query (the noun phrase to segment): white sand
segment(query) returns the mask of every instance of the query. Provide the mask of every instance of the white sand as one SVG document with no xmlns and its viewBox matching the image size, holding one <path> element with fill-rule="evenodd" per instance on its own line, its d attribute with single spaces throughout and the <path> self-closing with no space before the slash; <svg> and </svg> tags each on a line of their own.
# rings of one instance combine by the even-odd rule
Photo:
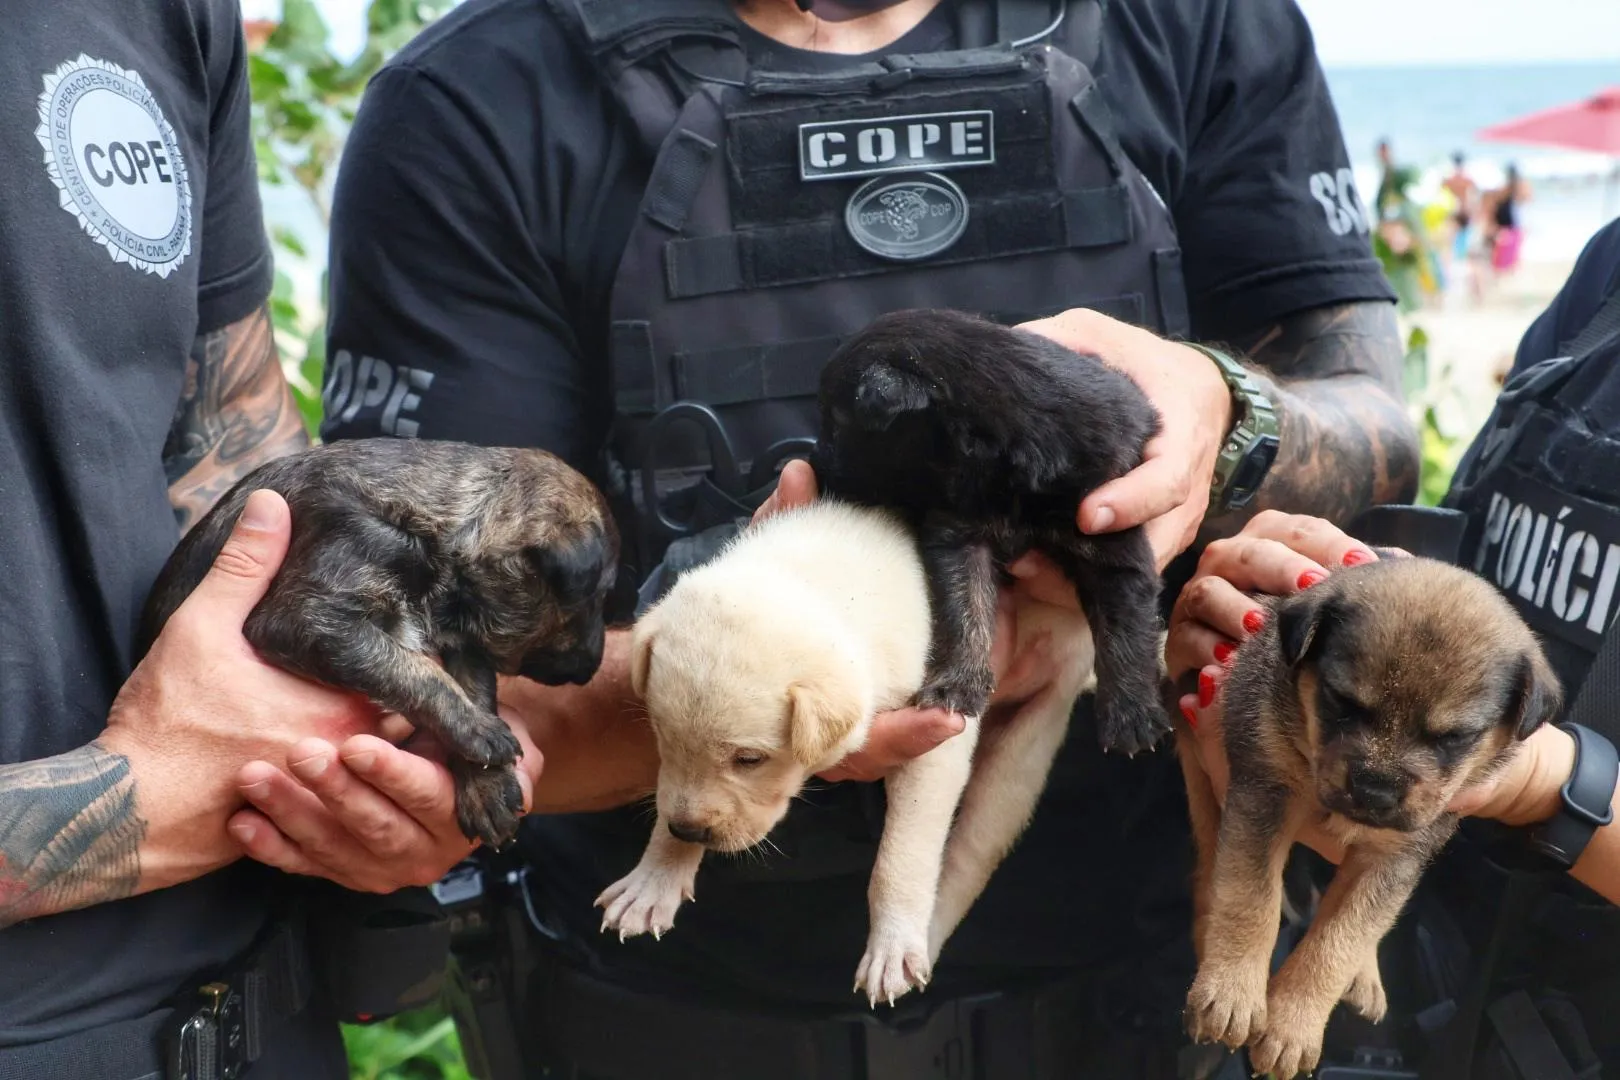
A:
<svg viewBox="0 0 1620 1080">
<path fill-rule="evenodd" d="M 1431 299 L 1429 307 L 1401 316 L 1403 338 L 1420 326 L 1429 336 L 1429 384 L 1426 397 L 1436 405 L 1437 416 L 1444 430 L 1468 443 L 1488 416 L 1499 387 L 1498 380 L 1511 363 L 1523 333 L 1557 293 L 1574 265 L 1572 259 L 1565 261 L 1524 262 L 1497 281 L 1485 285 L 1478 300 L 1472 296 L 1465 276 L 1455 274 L 1446 295 Z"/>
</svg>

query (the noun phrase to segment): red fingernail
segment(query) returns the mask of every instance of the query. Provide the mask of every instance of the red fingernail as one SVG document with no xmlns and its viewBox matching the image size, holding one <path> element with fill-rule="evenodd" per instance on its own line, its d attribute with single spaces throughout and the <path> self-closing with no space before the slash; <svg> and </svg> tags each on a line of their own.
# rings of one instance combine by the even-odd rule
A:
<svg viewBox="0 0 1620 1080">
<path fill-rule="evenodd" d="M 1298 589 L 1304 590 L 1325 579 L 1325 575 L 1318 571 L 1312 570 L 1308 570 L 1301 574 L 1297 582 Z"/>
<path fill-rule="evenodd" d="M 1197 724 L 1197 720 L 1196 713 L 1192 707 L 1183 705 L 1181 711 L 1190 727 L 1196 730 Z"/>
<path fill-rule="evenodd" d="M 1373 556 L 1369 553 L 1359 549 L 1349 551 L 1343 558 L 1342 564 L 1347 567 L 1351 567 L 1374 561 Z"/>
<path fill-rule="evenodd" d="M 1199 688 L 1198 699 L 1200 708 L 1208 708 L 1211 704 L 1216 692 L 1216 685 L 1212 676 L 1206 672 L 1201 672 L 1199 678 Z"/>
<path fill-rule="evenodd" d="M 1214 655 L 1217 662 L 1223 665 L 1228 664 L 1231 656 L 1237 647 L 1232 643 L 1224 641 L 1216 644 L 1213 650 Z"/>
<path fill-rule="evenodd" d="M 1242 624 L 1245 631 L 1251 635 L 1259 633 L 1263 627 L 1265 621 L 1263 613 L 1258 610 L 1250 610 L 1243 617 Z"/>
</svg>

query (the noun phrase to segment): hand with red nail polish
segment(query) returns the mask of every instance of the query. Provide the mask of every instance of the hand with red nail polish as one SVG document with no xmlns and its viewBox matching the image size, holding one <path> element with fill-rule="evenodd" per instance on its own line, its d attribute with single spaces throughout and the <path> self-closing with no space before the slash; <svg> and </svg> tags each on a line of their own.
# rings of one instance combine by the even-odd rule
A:
<svg viewBox="0 0 1620 1080">
<path fill-rule="evenodd" d="M 1172 679 L 1208 665 L 1220 666 L 1230 658 L 1230 650 L 1216 652 L 1223 643 L 1242 643 L 1263 627 L 1270 597 L 1288 596 L 1324 580 L 1333 570 L 1377 560 L 1377 554 L 1322 518 L 1265 511 L 1255 516 L 1238 535 L 1208 544 L 1194 574 L 1183 589 L 1172 610 L 1166 647 L 1166 663 Z"/>
</svg>

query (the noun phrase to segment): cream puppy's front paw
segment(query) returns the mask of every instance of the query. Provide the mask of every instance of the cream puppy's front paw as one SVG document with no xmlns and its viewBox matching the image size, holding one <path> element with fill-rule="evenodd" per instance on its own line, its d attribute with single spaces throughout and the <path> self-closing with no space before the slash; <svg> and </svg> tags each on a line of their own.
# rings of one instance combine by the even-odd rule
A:
<svg viewBox="0 0 1620 1080">
<path fill-rule="evenodd" d="M 618 930 L 621 941 L 643 933 L 651 933 L 656 940 L 673 927 L 675 914 L 684 900 L 694 898 L 695 871 L 644 863 L 599 894 L 594 905 L 605 909 L 601 931 Z"/>
<path fill-rule="evenodd" d="M 910 990 L 925 988 L 931 976 L 927 928 L 896 921 L 874 926 L 870 932 L 867 949 L 856 974 L 854 991 L 865 993 L 874 1009 L 879 999 L 891 1004 Z"/>
</svg>

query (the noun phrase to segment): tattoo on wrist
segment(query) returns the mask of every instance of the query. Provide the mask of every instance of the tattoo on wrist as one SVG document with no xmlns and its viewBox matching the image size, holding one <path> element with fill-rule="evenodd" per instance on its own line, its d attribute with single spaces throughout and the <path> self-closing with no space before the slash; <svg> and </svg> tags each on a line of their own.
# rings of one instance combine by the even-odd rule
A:
<svg viewBox="0 0 1620 1080">
<path fill-rule="evenodd" d="M 267 306 L 242 320 L 197 338 L 187 364 L 182 396 L 162 455 L 171 496 L 182 534 L 243 476 L 262 463 L 309 446 L 309 437 L 281 370 Z"/>
<path fill-rule="evenodd" d="M 135 780 L 127 759 L 94 743 L 57 757 L 0 767 L 0 929 L 26 919 L 124 898 L 135 893 L 140 877 L 140 847 L 148 826 L 138 813 Z"/>
<path fill-rule="evenodd" d="M 1280 431 L 1279 454 L 1255 499 L 1241 512 L 1210 523 L 1220 534 L 1237 530 L 1248 517 L 1268 508 L 1319 516 L 1341 525 L 1374 503 L 1411 500 L 1417 489 L 1419 468 L 1418 438 L 1405 404 L 1402 380 L 1404 356 L 1392 307 L 1382 302 L 1365 302 L 1307 310 L 1237 343 L 1277 409 Z"/>
</svg>

